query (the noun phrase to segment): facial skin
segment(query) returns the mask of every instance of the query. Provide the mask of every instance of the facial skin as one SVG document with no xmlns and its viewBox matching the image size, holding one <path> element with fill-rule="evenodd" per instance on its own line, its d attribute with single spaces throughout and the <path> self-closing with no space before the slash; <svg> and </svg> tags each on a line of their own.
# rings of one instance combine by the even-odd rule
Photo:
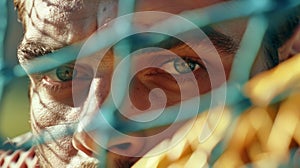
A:
<svg viewBox="0 0 300 168">
<path fill-rule="evenodd" d="M 85 106 L 87 100 L 91 97 L 90 88 L 95 88 L 96 101 L 92 104 L 88 105 L 97 108 L 101 106 L 110 93 L 110 87 L 115 58 L 114 53 L 110 50 L 100 62 L 95 61 L 102 51 L 77 62 L 76 76 L 72 78 L 69 73 L 73 72 L 74 64 L 70 63 L 48 72 L 29 75 L 31 82 L 30 92 L 31 106 L 31 124 L 33 133 L 37 135 L 45 129 L 49 131 L 55 126 L 60 125 L 62 129 L 69 123 L 76 123 L 82 114 L 82 110 Z M 30 66 L 29 60 L 85 39 L 98 29 L 117 16 L 117 8 L 118 2 L 113 0 L 79 0 L 59 1 L 53 0 L 49 1 L 39 0 L 14 0 L 18 7 L 20 19 L 23 24 L 25 33 L 18 52 L 19 60 L 24 67 Z M 139 63 L 148 60 L 158 60 L 155 65 L 159 65 L 163 70 L 148 68 L 137 73 L 131 81 L 129 96 L 134 106 L 141 110 L 146 110 L 151 105 L 148 99 L 151 89 L 160 88 L 165 92 L 167 98 L 166 105 L 171 106 L 182 101 L 178 85 L 170 73 L 179 77 L 185 77 L 184 69 L 180 72 L 174 66 L 174 60 L 166 57 L 157 59 L 165 54 L 158 52 L 154 52 L 134 60 Z M 96 166 L 98 161 L 92 157 L 96 151 L 94 147 L 95 143 L 87 133 L 80 132 L 75 135 L 63 137 L 37 147 L 37 153 L 39 157 L 41 166 L 50 167 L 73 167 Z M 240 19 L 212 25 L 207 35 L 215 46 L 220 55 L 226 77 L 228 78 L 236 50 L 247 25 L 247 19 Z M 180 44 L 176 46 L 171 46 L 170 50 L 185 60 L 189 62 L 195 76 L 199 91 L 191 90 L 193 84 L 184 81 L 182 85 L 187 99 L 208 92 L 211 88 L 208 75 L 201 59 L 185 44 Z M 176 14 L 186 10 L 204 7 L 222 2 L 221 0 L 206 1 L 158 0 L 140 0 L 137 5 L 137 11 L 156 10 Z M 149 139 L 145 142 L 122 138 L 109 142 L 108 148 L 119 153 L 129 153 L 133 156 L 137 153 L 141 155 L 145 153 L 155 145 L 172 134 L 172 130 L 170 135 L 156 139 Z M 108 167 L 117 167 L 121 165 L 129 168 L 138 158 L 130 158 L 109 152 L 108 157 Z M 204 58 L 208 58 L 213 53 L 207 45 L 206 39 L 200 40 L 191 40 L 191 46 L 198 48 L 205 54 Z M 269 68 L 269 64 L 262 52 L 254 66 L 260 66 L 258 72 Z M 161 18 L 144 18 L 136 21 L 146 26 L 154 20 L 161 20 Z M 149 136 L 160 130 L 160 128 L 137 133 L 136 136 Z M 123 108 L 133 115 L 139 112 L 130 109 L 126 99 Z M 122 148 L 122 144 L 129 144 L 128 148 Z M 72 102 L 75 95 L 77 103 Z M 133 68 L 138 64 L 133 63 Z M 226 81 L 219 81 L 220 84 Z"/>
</svg>

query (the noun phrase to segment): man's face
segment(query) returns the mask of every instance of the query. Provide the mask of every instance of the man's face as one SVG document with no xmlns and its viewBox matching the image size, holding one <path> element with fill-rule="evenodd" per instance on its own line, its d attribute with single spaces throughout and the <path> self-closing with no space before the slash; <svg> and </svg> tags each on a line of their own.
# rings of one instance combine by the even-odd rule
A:
<svg viewBox="0 0 300 168">
<path fill-rule="evenodd" d="M 184 100 L 206 93 L 215 87 L 225 82 L 229 75 L 234 56 L 248 21 L 243 19 L 229 21 L 212 25 L 204 31 L 209 38 L 195 39 L 188 33 L 182 36 L 190 38 L 187 44 L 179 43 L 168 47 L 169 51 L 175 53 L 178 57 L 174 57 L 166 51 L 159 51 L 137 52 L 138 57 L 133 57 L 131 65 L 133 69 L 139 69 L 139 66 L 152 66 L 156 67 L 142 69 L 135 74 L 130 82 L 128 93 L 130 99 L 125 99 L 122 108 L 130 115 L 148 112 L 149 107 L 154 103 L 153 109 L 161 108 L 160 100 L 161 96 L 154 94 L 154 99 L 150 103 L 149 96 L 153 89 L 160 88 L 165 94 L 163 106 L 171 106 L 179 103 Z M 68 123 L 77 123 L 83 115 L 83 109 L 98 109 L 107 98 L 111 92 L 112 77 L 117 60 L 114 52 L 110 48 L 100 62 L 99 55 L 103 54 L 102 50 L 90 56 L 76 61 L 63 65 L 50 71 L 29 75 L 31 82 L 30 92 L 31 106 L 31 124 L 33 133 L 38 135 L 44 130 L 54 133 L 58 127 L 62 131 Z M 87 38 L 99 29 L 105 29 L 107 23 L 117 17 L 118 2 L 113 0 L 83 0 L 61 1 L 27 0 L 24 4 L 24 12 L 20 14 L 25 30 L 24 38 L 20 46 L 19 59 L 22 65 L 31 67 L 29 60 L 40 55 L 53 51 Z M 37 147 L 39 158 L 41 164 L 56 167 L 93 165 L 97 163 L 93 147 L 95 143 L 89 135 L 81 132 L 73 136 L 65 136 Z M 144 141 L 125 138 L 119 138 L 108 143 L 108 163 L 112 168 L 121 165 L 130 165 L 136 161 L 135 156 L 140 156 L 144 154 L 156 144 L 172 135 L 175 129 L 158 139 L 149 138 Z M 196 1 L 168 0 L 139 0 L 136 5 L 137 11 L 162 11 L 177 14 L 183 11 L 198 8 L 203 8 L 224 1 L 220 0 L 205 1 L 201 0 Z M 206 65 L 215 66 L 213 58 L 219 58 L 225 78 L 219 80 L 215 86 L 211 85 Z M 136 18 L 136 23 L 147 27 L 166 18 Z M 164 128 L 157 128 L 133 134 L 139 136 L 152 136 Z M 191 47 L 201 51 L 202 57 L 194 52 Z M 192 81 L 187 80 L 192 73 L 194 77 Z M 123 157 L 122 154 L 127 154 L 132 157 Z M 218 53 L 210 46 L 211 42 Z"/>
</svg>

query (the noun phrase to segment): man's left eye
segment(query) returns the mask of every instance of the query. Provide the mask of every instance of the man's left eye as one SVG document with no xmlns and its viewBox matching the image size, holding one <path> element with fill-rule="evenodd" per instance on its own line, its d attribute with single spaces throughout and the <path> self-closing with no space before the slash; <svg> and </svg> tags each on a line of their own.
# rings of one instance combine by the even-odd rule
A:
<svg viewBox="0 0 300 168">
<path fill-rule="evenodd" d="M 49 77 L 52 81 L 63 82 L 71 81 L 72 80 L 77 76 L 77 72 L 74 68 L 73 66 L 69 65 L 63 65 L 59 67 L 56 67 L 58 68 L 52 70 L 52 71 L 47 72 L 45 75 Z"/>
<path fill-rule="evenodd" d="M 175 58 L 163 64 L 162 64 L 160 68 L 165 71 L 171 74 L 173 74 L 177 75 L 189 73 L 194 71 L 202 67 L 202 65 L 196 61 L 186 58 Z"/>
<path fill-rule="evenodd" d="M 73 77 L 75 77 L 76 76 L 77 72 L 74 68 L 66 65 L 67 66 L 62 66 L 57 68 L 56 71 L 56 75 L 59 80 L 65 82 L 65 81 L 69 81 L 73 79 Z"/>
</svg>

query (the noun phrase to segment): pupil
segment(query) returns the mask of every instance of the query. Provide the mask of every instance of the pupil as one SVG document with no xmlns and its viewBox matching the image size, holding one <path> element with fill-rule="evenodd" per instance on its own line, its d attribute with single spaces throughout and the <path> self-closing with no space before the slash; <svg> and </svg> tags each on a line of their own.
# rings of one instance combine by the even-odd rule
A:
<svg viewBox="0 0 300 168">
<path fill-rule="evenodd" d="M 59 80 L 64 81 L 68 81 L 73 79 L 73 68 L 66 66 L 60 66 L 62 67 L 58 67 L 56 71 L 56 74 Z"/>
<path fill-rule="evenodd" d="M 189 60 L 184 60 L 179 58 L 174 61 L 174 66 L 177 72 L 182 73 L 186 73 L 190 72 L 194 70 L 196 65 L 195 64 L 195 63 Z"/>
</svg>

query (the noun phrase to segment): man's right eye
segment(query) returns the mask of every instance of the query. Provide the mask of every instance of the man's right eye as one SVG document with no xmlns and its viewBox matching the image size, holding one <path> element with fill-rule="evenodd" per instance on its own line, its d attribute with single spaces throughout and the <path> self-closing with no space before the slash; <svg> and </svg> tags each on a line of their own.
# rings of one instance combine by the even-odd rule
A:
<svg viewBox="0 0 300 168">
<path fill-rule="evenodd" d="M 184 58 L 176 58 L 169 61 L 163 64 L 160 68 L 167 72 L 171 74 L 178 75 L 186 74 L 197 70 L 200 68 L 206 69 L 205 68 L 201 63 L 198 63 L 201 61 L 196 61 L 192 59 L 187 57 L 182 57 Z"/>
</svg>

